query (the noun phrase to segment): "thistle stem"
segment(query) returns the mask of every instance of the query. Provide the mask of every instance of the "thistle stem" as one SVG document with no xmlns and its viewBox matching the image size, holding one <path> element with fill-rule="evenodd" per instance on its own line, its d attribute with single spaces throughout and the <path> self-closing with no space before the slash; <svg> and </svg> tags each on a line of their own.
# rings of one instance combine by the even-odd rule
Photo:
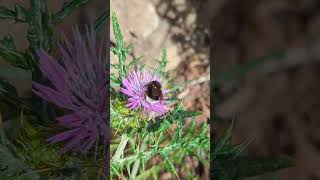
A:
<svg viewBox="0 0 320 180">
<path fill-rule="evenodd" d="M 140 161 L 138 158 L 134 163 L 132 170 L 132 177 L 135 178 L 139 168 L 140 162 Z M 146 148 L 147 142 L 149 139 L 149 135 L 147 135 L 144 139 L 140 147 L 139 152 L 139 153 L 144 151 Z"/>
<path fill-rule="evenodd" d="M 121 137 L 120 143 L 115 153 L 115 154 L 112 159 L 116 161 L 116 160 L 120 159 L 120 157 L 123 153 L 125 147 L 127 143 L 129 138 L 128 138 L 127 134 L 123 134 Z"/>
</svg>

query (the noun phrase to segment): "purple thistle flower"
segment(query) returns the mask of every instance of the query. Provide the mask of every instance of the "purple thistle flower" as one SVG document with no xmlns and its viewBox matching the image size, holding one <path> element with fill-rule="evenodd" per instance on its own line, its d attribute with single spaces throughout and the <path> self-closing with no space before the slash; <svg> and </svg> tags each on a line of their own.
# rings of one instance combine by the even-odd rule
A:
<svg viewBox="0 0 320 180">
<path fill-rule="evenodd" d="M 142 108 L 144 114 L 153 117 L 157 116 L 162 115 L 167 112 L 168 112 L 169 108 L 168 94 L 169 90 L 163 89 L 163 84 L 159 76 L 152 75 L 149 71 L 146 70 L 142 71 L 134 71 L 129 74 L 126 78 L 122 78 L 122 84 L 123 86 L 120 91 L 128 96 L 128 102 L 127 106 L 129 109 L 136 110 Z M 148 96 L 148 85 L 153 82 L 155 82 L 159 84 L 162 92 L 162 96 L 158 100 L 154 100 Z"/>
<path fill-rule="evenodd" d="M 65 142 L 62 153 L 72 150 L 76 151 L 87 152 L 98 140 L 101 136 L 104 142 L 107 142 L 108 136 L 108 127 L 106 105 L 108 97 L 107 88 L 107 77 L 106 65 L 108 58 L 107 54 L 106 41 L 103 41 L 104 45 L 97 47 L 96 34 L 93 30 L 86 29 L 86 36 L 83 38 L 78 29 L 73 29 L 74 43 L 70 42 L 64 35 L 64 43 L 58 45 L 61 55 L 61 64 L 55 59 L 43 50 L 38 51 L 39 63 L 39 67 L 43 74 L 51 82 L 51 86 L 47 86 L 34 82 L 33 85 L 33 92 L 42 98 L 62 108 L 69 109 L 71 113 L 57 118 L 58 123 L 67 129 L 67 130 L 48 139 L 48 142 L 53 143 Z"/>
</svg>

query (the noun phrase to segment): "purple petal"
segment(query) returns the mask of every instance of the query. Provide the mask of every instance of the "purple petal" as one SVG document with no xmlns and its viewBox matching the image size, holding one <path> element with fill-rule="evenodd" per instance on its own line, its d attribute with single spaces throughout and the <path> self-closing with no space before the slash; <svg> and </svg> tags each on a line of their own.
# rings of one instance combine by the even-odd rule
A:
<svg viewBox="0 0 320 180">
<path fill-rule="evenodd" d="M 72 137 L 80 131 L 80 128 L 76 128 L 76 129 L 69 130 L 54 136 L 47 139 L 48 142 L 53 143 L 57 143 L 68 139 Z"/>
<path fill-rule="evenodd" d="M 81 140 L 89 136 L 88 132 L 84 132 L 83 129 L 80 133 L 75 136 L 69 141 L 66 143 L 62 150 L 62 153 L 64 153 L 70 150 L 79 145 Z"/>
</svg>

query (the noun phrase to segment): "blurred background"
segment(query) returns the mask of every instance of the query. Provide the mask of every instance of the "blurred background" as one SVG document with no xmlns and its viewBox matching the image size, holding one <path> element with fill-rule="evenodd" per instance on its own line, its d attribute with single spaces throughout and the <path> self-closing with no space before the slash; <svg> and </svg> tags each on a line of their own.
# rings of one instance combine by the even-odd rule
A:
<svg viewBox="0 0 320 180">
<path fill-rule="evenodd" d="M 210 18 L 212 38 L 211 60 L 213 64 L 214 81 L 216 85 L 213 90 L 214 102 L 212 106 L 219 122 L 215 130 L 219 135 L 225 127 L 229 125 L 231 120 L 235 117 L 235 130 L 233 136 L 235 144 L 250 140 L 249 144 L 244 153 L 250 156 L 263 155 L 273 156 L 282 154 L 293 157 L 297 163 L 296 167 L 249 179 L 256 180 L 272 179 L 291 180 L 313 180 L 320 179 L 320 136 L 319 132 L 320 124 L 320 94 L 320 87 L 318 83 L 320 76 L 320 40 L 320 1 L 312 0 L 222 0 L 212 2 L 208 9 L 212 9 Z"/>
</svg>

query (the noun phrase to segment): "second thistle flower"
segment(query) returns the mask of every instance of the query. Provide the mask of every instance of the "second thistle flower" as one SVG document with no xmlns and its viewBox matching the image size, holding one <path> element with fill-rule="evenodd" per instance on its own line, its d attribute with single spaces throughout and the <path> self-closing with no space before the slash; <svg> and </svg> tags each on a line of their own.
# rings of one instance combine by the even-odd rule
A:
<svg viewBox="0 0 320 180">
<path fill-rule="evenodd" d="M 34 82 L 33 92 L 40 97 L 62 108 L 69 110 L 69 113 L 57 118 L 58 123 L 66 129 L 66 130 L 48 139 L 49 143 L 56 143 L 65 142 L 65 146 L 62 150 L 63 153 L 71 150 L 85 152 L 91 149 L 98 140 L 102 138 L 104 143 L 107 143 L 108 137 L 108 116 L 105 109 L 108 97 L 107 91 L 108 83 L 106 79 L 107 72 L 106 69 L 106 62 L 108 61 L 107 50 L 104 46 L 98 46 L 96 33 L 93 29 L 87 30 L 85 34 L 81 34 L 77 27 L 73 32 L 74 36 L 74 41 L 72 42 L 65 37 L 63 43 L 59 45 L 61 56 L 61 63 L 53 57 L 43 50 L 39 50 L 38 54 L 39 60 L 39 66 L 44 76 L 48 78 L 50 85 L 41 84 Z"/>
<path fill-rule="evenodd" d="M 152 117 L 159 116 L 163 115 L 164 113 L 168 112 L 169 108 L 168 93 L 169 91 L 163 88 L 163 83 L 161 79 L 157 76 L 152 74 L 149 71 L 145 70 L 143 71 L 134 71 L 130 73 L 127 77 L 122 79 L 122 83 L 123 87 L 121 88 L 121 92 L 128 96 L 128 102 L 127 107 L 132 110 L 136 110 L 141 108 L 144 115 L 148 115 Z"/>
</svg>

